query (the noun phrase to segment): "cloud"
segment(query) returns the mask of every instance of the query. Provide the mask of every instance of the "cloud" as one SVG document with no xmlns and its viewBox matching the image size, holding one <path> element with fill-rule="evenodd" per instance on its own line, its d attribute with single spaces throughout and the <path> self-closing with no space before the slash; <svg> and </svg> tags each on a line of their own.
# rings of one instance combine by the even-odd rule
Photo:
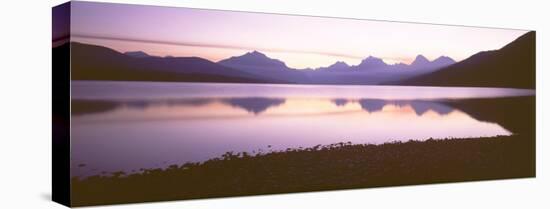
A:
<svg viewBox="0 0 550 209">
<path fill-rule="evenodd" d="M 169 45 L 187 46 L 194 47 L 220 48 L 226 49 L 230 49 L 247 50 L 251 51 L 254 50 L 266 52 L 281 52 L 285 53 L 314 54 L 327 56 L 342 57 L 350 58 L 355 59 L 362 59 L 367 56 L 359 56 L 350 54 L 327 52 L 317 51 L 299 50 L 289 49 L 267 48 L 261 48 L 245 46 L 241 46 L 220 44 L 213 44 L 194 42 L 165 41 L 161 40 L 156 40 L 136 38 L 126 37 L 115 37 L 99 35 L 72 34 L 71 34 L 72 37 L 92 39 L 98 39 L 118 41 L 132 42 L 147 43 Z"/>
</svg>

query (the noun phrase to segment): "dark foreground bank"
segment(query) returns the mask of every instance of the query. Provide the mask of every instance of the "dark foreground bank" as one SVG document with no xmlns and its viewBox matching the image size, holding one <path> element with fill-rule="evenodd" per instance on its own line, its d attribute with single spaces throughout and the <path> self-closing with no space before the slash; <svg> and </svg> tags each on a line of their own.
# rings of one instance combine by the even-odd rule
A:
<svg viewBox="0 0 550 209">
<path fill-rule="evenodd" d="M 379 145 L 354 145 L 345 143 L 301 149 L 294 149 L 251 156 L 245 153 L 234 154 L 228 153 L 224 156 L 201 163 L 174 165 L 167 169 L 146 170 L 139 174 L 124 175 L 120 173 L 109 177 L 94 176 L 89 178 L 72 180 L 72 201 L 75 206 L 103 204 L 186 199 L 295 192 L 372 187 L 496 179 L 531 177 L 535 176 L 535 137 L 530 134 L 517 134 L 512 136 L 503 136 L 487 138 L 415 141 L 390 143 Z"/>
</svg>

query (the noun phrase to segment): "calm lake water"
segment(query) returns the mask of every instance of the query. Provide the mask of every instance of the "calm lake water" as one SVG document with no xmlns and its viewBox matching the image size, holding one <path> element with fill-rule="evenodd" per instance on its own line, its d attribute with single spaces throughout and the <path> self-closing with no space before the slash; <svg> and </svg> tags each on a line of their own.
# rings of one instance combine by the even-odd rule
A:
<svg viewBox="0 0 550 209">
<path fill-rule="evenodd" d="M 472 98 L 489 98 L 534 95 L 534 90 L 487 88 L 364 86 L 248 84 L 178 83 L 137 82 L 72 81 L 72 117 L 71 122 L 72 176 L 84 176 L 117 171 L 135 172 L 142 168 L 161 168 L 173 164 L 202 161 L 219 156 L 228 151 L 253 153 L 329 144 L 348 141 L 356 144 L 371 143 L 378 144 L 391 141 L 424 140 L 431 138 L 460 138 L 505 135 L 513 134 L 498 124 L 478 120 L 460 110 L 447 105 L 445 101 Z"/>
</svg>

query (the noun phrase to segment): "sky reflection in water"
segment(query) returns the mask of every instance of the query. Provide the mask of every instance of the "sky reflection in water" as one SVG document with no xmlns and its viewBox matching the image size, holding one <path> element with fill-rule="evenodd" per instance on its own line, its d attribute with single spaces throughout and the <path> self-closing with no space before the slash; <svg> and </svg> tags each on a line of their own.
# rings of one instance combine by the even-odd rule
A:
<svg viewBox="0 0 550 209">
<path fill-rule="evenodd" d="M 389 101 L 377 99 L 356 99 L 270 98 L 201 98 L 191 99 L 156 101 L 134 101 L 122 102 L 102 101 L 111 107 L 96 111 L 80 112 L 73 112 L 72 125 L 72 155 L 74 164 L 86 163 L 86 167 L 73 168 L 73 175 L 79 176 L 92 174 L 97 171 L 135 170 L 141 168 L 163 167 L 171 164 L 192 161 L 200 161 L 219 156 L 227 151 L 255 151 L 262 149 L 282 150 L 290 147 L 294 148 L 350 141 L 354 143 L 382 143 L 397 140 L 440 138 L 453 137 L 457 138 L 487 136 L 506 135 L 512 134 L 496 123 L 479 121 L 461 111 L 440 103 L 429 101 Z M 94 101 L 74 101 L 84 103 L 88 106 L 93 106 Z"/>
</svg>

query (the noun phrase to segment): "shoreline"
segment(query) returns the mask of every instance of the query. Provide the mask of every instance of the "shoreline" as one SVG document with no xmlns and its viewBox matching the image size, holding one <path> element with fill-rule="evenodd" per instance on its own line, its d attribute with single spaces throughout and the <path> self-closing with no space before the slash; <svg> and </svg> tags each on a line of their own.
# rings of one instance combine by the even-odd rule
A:
<svg viewBox="0 0 550 209">
<path fill-rule="evenodd" d="M 147 169 L 140 173 L 125 175 L 119 172 L 111 176 L 94 176 L 84 179 L 73 178 L 71 183 L 74 205 L 114 204 L 118 203 L 236 196 L 343 189 L 364 188 L 452 182 L 512 178 L 535 177 L 535 137 L 531 134 L 517 134 L 509 136 L 505 136 L 457 139 L 428 139 L 424 141 L 393 142 L 376 145 L 372 144 L 356 144 L 342 143 L 298 149 L 290 149 L 253 155 L 246 153 L 237 153 L 229 152 L 220 157 L 211 159 L 201 163 L 188 163 L 181 165 L 173 165 L 165 169 Z"/>
</svg>

